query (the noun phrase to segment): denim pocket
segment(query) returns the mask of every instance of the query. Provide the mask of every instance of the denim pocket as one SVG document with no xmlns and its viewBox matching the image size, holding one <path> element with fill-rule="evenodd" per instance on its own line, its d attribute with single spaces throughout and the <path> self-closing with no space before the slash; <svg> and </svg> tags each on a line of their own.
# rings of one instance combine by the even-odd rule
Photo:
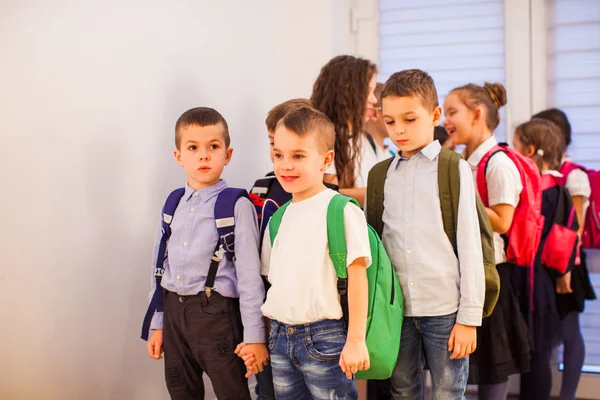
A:
<svg viewBox="0 0 600 400">
<path fill-rule="evenodd" d="M 339 360 L 342 351 L 346 342 L 347 332 L 342 329 L 335 329 L 335 330 L 319 332 L 310 335 L 310 338 L 306 338 L 304 342 L 306 349 L 311 356 L 321 361 L 335 361 Z"/>
</svg>

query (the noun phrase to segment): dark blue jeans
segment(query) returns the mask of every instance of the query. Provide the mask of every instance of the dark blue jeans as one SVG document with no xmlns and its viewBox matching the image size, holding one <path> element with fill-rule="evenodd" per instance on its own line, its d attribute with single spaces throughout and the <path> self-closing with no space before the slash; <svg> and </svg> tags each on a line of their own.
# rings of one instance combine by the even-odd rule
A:
<svg viewBox="0 0 600 400">
<path fill-rule="evenodd" d="M 326 320 L 310 324 L 298 325 L 285 325 L 273 320 L 269 337 L 269 349 L 271 353 L 271 363 L 276 399 L 281 400 L 327 399 L 354 400 L 358 399 L 358 393 L 353 381 L 346 378 L 339 365 L 340 356 L 346 341 L 347 331 L 344 321 Z"/>
<path fill-rule="evenodd" d="M 453 400 L 464 399 L 469 371 L 469 364 L 468 357 L 456 360 L 451 360 L 448 350 L 448 341 L 456 320 L 456 313 L 447 316 L 425 317 L 405 317 L 402 328 L 400 349 L 397 364 L 391 377 L 392 395 L 393 399 L 412 400 L 422 400 L 425 393 L 424 374 L 425 356 L 427 359 L 433 382 L 433 400 Z"/>
</svg>

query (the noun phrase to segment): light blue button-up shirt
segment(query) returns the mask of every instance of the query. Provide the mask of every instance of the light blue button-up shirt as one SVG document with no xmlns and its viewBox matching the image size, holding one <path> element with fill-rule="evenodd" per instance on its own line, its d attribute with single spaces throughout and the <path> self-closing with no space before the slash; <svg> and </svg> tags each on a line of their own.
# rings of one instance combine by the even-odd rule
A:
<svg viewBox="0 0 600 400">
<path fill-rule="evenodd" d="M 206 280 L 211 260 L 218 238 L 214 217 L 214 211 L 217 195 L 227 187 L 226 182 L 222 180 L 212 186 L 195 191 L 188 186 L 174 214 L 171 226 L 172 232 L 167 245 L 167 258 L 164 263 L 165 271 L 160 285 L 169 291 L 182 295 L 194 295 L 204 290 Z M 234 211 L 235 225 L 235 262 L 230 262 L 225 256 L 220 262 L 214 286 L 217 292 L 226 297 L 240 298 L 240 307 L 244 331 L 244 341 L 248 343 L 265 343 L 265 334 L 263 317 L 260 310 L 264 297 L 264 286 L 260 276 L 259 239 L 256 214 L 253 206 L 247 198 L 240 198 L 235 205 Z M 156 312 L 151 323 L 151 329 L 163 329 L 163 313 Z M 161 233 L 159 228 L 155 241 L 153 252 L 153 272 L 155 267 Z M 150 297 L 154 291 L 155 281 L 153 276 Z"/>
<path fill-rule="evenodd" d="M 458 259 L 444 231 L 442 218 L 438 184 L 438 161 L 441 145 L 436 140 L 409 159 L 396 156 L 389 168 L 384 188 L 383 243 L 398 275 L 405 299 L 405 316 L 423 317 L 448 315 L 458 311 L 457 322 L 465 325 L 480 326 L 485 292 L 485 285 L 480 234 L 476 206 L 475 188 L 471 171 L 467 163 L 461 159 L 459 166 L 460 188 L 457 235 Z"/>
</svg>

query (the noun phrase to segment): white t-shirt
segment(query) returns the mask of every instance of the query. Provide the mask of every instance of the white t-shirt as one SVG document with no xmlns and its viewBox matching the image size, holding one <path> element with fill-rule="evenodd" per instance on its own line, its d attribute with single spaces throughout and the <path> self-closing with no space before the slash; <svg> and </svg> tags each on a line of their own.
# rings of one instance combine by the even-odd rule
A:
<svg viewBox="0 0 600 400">
<path fill-rule="evenodd" d="M 493 206 L 501 204 L 506 204 L 515 207 L 518 205 L 521 192 L 523 188 L 519 172 L 516 166 L 505 153 L 498 153 L 491 157 L 489 160 L 486 172 L 486 180 L 488 192 L 489 206 Z M 467 160 L 473 172 L 475 184 L 477 187 L 477 168 L 482 159 L 497 143 L 496 137 L 492 136 L 479 146 Z M 494 240 L 495 254 L 496 264 L 507 262 L 504 240 L 500 234 L 494 232 L 493 236 Z"/>
<path fill-rule="evenodd" d="M 583 203 L 583 211 L 582 215 L 585 217 L 588 208 L 590 203 L 589 198 L 591 194 L 591 187 L 589 179 L 587 173 L 579 169 L 574 169 L 568 174 L 565 185 L 569 192 L 572 197 L 578 196 L 582 196 L 584 200 Z M 562 162 L 569 161 L 566 157 Z M 581 220 L 580 224 L 584 222 Z"/>
<path fill-rule="evenodd" d="M 327 189 L 308 199 L 290 204 L 286 210 L 272 248 L 268 228 L 263 242 L 261 274 L 267 277 L 272 286 L 268 292 L 267 299 L 261 309 L 264 316 L 288 324 L 302 324 L 315 322 L 326 319 L 340 319 L 343 315 L 337 289 L 337 278 L 334 267 L 329 255 L 327 232 L 327 208 L 330 200 L 337 192 Z M 357 258 L 366 257 L 367 268 L 371 263 L 370 248 L 366 220 L 363 211 L 353 204 L 348 204 L 344 211 L 344 218 L 347 249 L 347 265 L 352 264 Z"/>
<path fill-rule="evenodd" d="M 376 143 L 375 152 L 369 141 L 364 134 L 362 134 L 359 141 L 360 153 L 360 162 L 358 157 L 354 157 L 355 167 L 355 188 L 367 187 L 368 174 L 371 169 L 378 163 L 392 157 L 390 153 L 381 148 Z M 335 163 L 332 164 L 324 173 L 333 175 L 337 174 Z"/>
</svg>

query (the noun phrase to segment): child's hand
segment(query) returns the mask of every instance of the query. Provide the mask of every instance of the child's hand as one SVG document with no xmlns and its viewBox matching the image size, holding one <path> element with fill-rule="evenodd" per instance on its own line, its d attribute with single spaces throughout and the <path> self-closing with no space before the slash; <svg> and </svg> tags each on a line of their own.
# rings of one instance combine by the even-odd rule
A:
<svg viewBox="0 0 600 400">
<path fill-rule="evenodd" d="M 148 353 L 151 358 L 158 360 L 162 359 L 163 347 L 163 329 L 154 329 L 151 337 L 148 342 L 147 347 Z"/>
<path fill-rule="evenodd" d="M 571 272 L 569 272 L 557 279 L 556 284 L 556 292 L 559 294 L 566 294 L 573 293 L 573 291 L 571 287 Z"/>
<path fill-rule="evenodd" d="M 348 379 L 352 379 L 353 375 L 362 370 L 368 370 L 370 367 L 370 360 L 368 351 L 365 340 L 356 340 L 348 339 L 341 354 L 339 364 Z"/>
<path fill-rule="evenodd" d="M 453 352 L 449 359 L 460 359 L 466 357 L 475 351 L 477 346 L 477 341 L 476 337 L 477 333 L 475 326 L 469 326 L 458 323 L 455 323 L 448 342 L 448 351 Z"/>
<path fill-rule="evenodd" d="M 247 368 L 246 378 L 249 378 L 253 374 L 257 374 L 263 371 L 265 366 L 268 365 L 269 359 L 269 353 L 265 343 L 253 343 L 249 344 L 241 343 L 236 349 L 236 354 L 242 358 Z"/>
</svg>

